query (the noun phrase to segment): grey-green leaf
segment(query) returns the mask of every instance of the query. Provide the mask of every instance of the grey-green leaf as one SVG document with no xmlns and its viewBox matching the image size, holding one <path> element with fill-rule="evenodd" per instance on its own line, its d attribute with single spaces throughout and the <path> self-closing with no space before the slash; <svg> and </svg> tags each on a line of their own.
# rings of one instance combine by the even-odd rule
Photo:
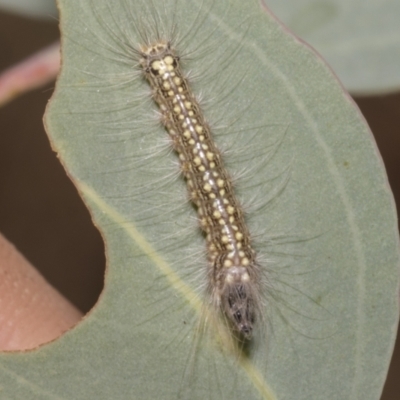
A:
<svg viewBox="0 0 400 400">
<path fill-rule="evenodd" d="M 10 12 L 14 12 L 22 15 L 30 17 L 49 18 L 54 18 L 57 14 L 57 9 L 56 4 L 54 0 L 0 0 L 0 8 L 4 9 Z"/>
<path fill-rule="evenodd" d="M 278 24 L 256 0 L 188 1 L 180 0 L 94 1 L 64 0 L 60 4 L 63 39 L 63 65 L 57 88 L 46 115 L 46 124 L 53 146 L 82 195 L 106 241 L 108 263 L 104 291 L 96 307 L 80 324 L 57 340 L 32 352 L 0 355 L 1 396 L 8 399 L 231 399 L 379 399 L 392 351 L 398 319 L 399 257 L 397 226 L 393 200 L 379 153 L 362 115 L 322 59 Z M 177 157 L 168 147 L 166 131 L 159 125 L 148 87 L 137 68 L 137 54 L 132 50 L 149 37 L 154 39 L 159 34 L 177 32 L 174 44 L 181 53 L 185 71 L 191 71 L 194 92 L 203 94 L 204 112 L 212 127 L 217 145 L 228 150 L 223 158 L 232 174 L 243 171 L 233 186 L 248 208 L 248 220 L 263 271 L 270 283 L 265 288 L 265 330 L 260 330 L 242 358 L 231 354 L 210 333 L 210 340 L 196 341 L 196 327 L 205 293 L 207 268 L 204 239 L 198 230 L 193 207 L 188 203 L 184 181 L 178 176 Z"/>
<path fill-rule="evenodd" d="M 378 94 L 398 91 L 400 87 L 400 25 L 398 21 L 400 13 L 400 2 L 396 0 L 386 0 L 375 2 L 356 0 L 295 0 L 291 1 L 265 0 L 265 2 L 278 17 L 294 32 L 317 49 L 328 62 L 350 92 L 357 94 Z"/>
</svg>

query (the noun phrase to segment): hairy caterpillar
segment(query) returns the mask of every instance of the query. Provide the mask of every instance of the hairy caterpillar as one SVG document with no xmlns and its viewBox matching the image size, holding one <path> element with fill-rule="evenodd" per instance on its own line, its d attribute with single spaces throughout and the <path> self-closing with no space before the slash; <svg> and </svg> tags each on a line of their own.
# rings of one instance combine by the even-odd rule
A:
<svg viewBox="0 0 400 400">
<path fill-rule="evenodd" d="M 249 234 L 241 207 L 237 201 L 229 175 L 224 166 L 221 155 L 214 142 L 208 125 L 200 107 L 180 67 L 178 54 L 169 42 L 160 40 L 141 47 L 141 63 L 146 78 L 152 87 L 154 99 L 161 109 L 163 123 L 172 139 L 173 146 L 179 156 L 182 172 L 185 177 L 192 202 L 196 205 L 201 227 L 206 235 L 209 265 L 208 272 L 208 292 L 211 296 L 211 301 L 214 307 L 221 310 L 238 334 L 245 339 L 251 339 L 255 322 L 259 313 L 260 274 L 255 258 L 255 252 L 251 246 Z"/>
</svg>

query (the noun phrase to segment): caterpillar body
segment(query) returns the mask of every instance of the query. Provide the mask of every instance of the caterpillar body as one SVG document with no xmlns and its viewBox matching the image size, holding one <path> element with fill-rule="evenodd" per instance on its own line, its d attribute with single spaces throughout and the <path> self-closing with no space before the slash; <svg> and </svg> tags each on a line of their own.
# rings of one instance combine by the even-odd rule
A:
<svg viewBox="0 0 400 400">
<path fill-rule="evenodd" d="M 140 61 L 145 77 L 152 87 L 153 97 L 161 110 L 162 122 L 171 138 L 174 150 L 178 153 L 182 172 L 186 180 L 191 201 L 196 205 L 200 226 L 206 235 L 208 259 L 208 289 L 211 305 L 223 315 L 241 339 L 250 340 L 259 312 L 260 272 L 256 262 L 256 254 L 251 245 L 249 232 L 244 219 L 244 214 L 234 193 L 230 177 L 224 166 L 221 154 L 213 140 L 209 126 L 182 70 L 177 52 L 168 41 L 161 40 L 140 47 Z"/>
</svg>

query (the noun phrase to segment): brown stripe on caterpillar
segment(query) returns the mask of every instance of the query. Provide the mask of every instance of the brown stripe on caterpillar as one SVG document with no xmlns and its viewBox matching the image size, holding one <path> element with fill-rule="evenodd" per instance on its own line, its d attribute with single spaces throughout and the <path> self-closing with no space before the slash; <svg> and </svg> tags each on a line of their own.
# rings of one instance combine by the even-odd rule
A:
<svg viewBox="0 0 400 400">
<path fill-rule="evenodd" d="M 197 209 L 200 226 L 206 236 L 209 266 L 208 273 L 208 291 L 211 297 L 210 302 L 215 309 L 220 311 L 239 338 L 248 340 L 252 338 L 255 323 L 260 316 L 261 280 L 260 271 L 256 261 L 256 255 L 251 245 L 250 237 L 242 209 L 235 195 L 230 177 L 223 164 L 221 154 L 214 142 L 208 125 L 198 102 L 192 91 L 188 82 L 182 71 L 178 54 L 168 41 L 159 40 L 140 47 L 140 61 L 145 77 L 151 85 L 154 99 L 162 112 L 162 122 L 171 137 L 174 149 L 178 153 L 182 172 L 186 180 L 190 197 Z"/>
</svg>

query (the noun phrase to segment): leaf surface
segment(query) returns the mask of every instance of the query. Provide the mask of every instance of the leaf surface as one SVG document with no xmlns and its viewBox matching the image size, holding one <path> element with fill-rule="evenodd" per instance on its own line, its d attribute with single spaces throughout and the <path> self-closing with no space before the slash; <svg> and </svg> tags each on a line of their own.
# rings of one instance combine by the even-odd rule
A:
<svg viewBox="0 0 400 400">
<path fill-rule="evenodd" d="M 351 93 L 364 95 L 379 94 L 398 91 L 400 87 L 400 25 L 397 20 L 400 13 L 400 2 L 393 0 L 386 0 L 375 2 L 368 2 L 360 0 L 296 0 L 292 1 L 264 0 L 268 7 L 296 34 L 317 49 L 328 62 L 346 87 Z"/>
</svg>

